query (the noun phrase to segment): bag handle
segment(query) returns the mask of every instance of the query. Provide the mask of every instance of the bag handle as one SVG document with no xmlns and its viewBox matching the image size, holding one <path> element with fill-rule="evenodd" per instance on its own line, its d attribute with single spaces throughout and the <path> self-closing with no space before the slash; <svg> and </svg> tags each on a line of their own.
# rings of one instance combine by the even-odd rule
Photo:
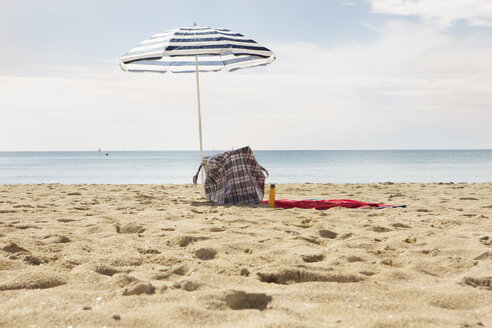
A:
<svg viewBox="0 0 492 328">
<path fill-rule="evenodd" d="M 264 171 L 266 174 L 266 179 L 269 175 L 269 172 L 263 167 L 260 165 L 259 165 L 263 172 Z"/>
<path fill-rule="evenodd" d="M 199 173 L 202 168 L 204 164 L 203 162 L 202 162 L 199 167 L 197 172 L 195 176 L 193 176 L 193 184 L 196 185 L 197 183 Z"/>
</svg>

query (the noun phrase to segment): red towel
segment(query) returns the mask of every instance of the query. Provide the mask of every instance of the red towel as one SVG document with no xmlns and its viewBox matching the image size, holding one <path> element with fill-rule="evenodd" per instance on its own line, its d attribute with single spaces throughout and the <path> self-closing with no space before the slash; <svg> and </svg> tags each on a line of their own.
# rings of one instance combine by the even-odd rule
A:
<svg viewBox="0 0 492 328">
<path fill-rule="evenodd" d="M 300 201 L 284 199 L 280 199 L 275 201 L 276 207 L 281 208 L 294 208 L 313 209 L 321 210 L 328 209 L 334 207 L 356 208 L 365 207 L 392 207 L 392 205 L 388 205 L 376 203 L 368 203 L 359 201 L 343 199 L 325 200 L 302 200 Z M 265 204 L 268 204 L 268 201 L 261 201 Z"/>
</svg>

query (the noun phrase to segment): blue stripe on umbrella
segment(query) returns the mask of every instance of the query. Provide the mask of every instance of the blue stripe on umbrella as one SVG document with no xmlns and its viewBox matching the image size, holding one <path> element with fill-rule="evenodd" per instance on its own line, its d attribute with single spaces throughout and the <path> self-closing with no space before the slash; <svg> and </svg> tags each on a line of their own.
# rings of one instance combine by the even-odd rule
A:
<svg viewBox="0 0 492 328">
<path fill-rule="evenodd" d="M 137 61 L 132 64 L 136 64 L 141 65 L 158 66 L 191 66 L 195 67 L 195 61 L 167 61 L 145 60 L 140 60 L 142 61 Z M 222 66 L 224 65 L 223 61 L 199 61 L 199 66 Z"/>
<path fill-rule="evenodd" d="M 231 38 L 220 36 L 221 37 L 209 38 L 188 39 L 178 38 L 173 38 L 168 41 L 171 42 L 201 42 L 220 41 L 232 41 L 239 42 L 252 43 L 256 43 L 255 41 L 248 39 L 239 39 Z"/>
<path fill-rule="evenodd" d="M 166 47 L 165 51 L 182 50 L 187 50 L 208 49 L 216 49 L 231 48 L 240 49 L 255 50 L 268 51 L 270 50 L 266 48 L 261 46 L 254 47 L 256 46 L 244 46 L 232 44 L 217 44 L 213 45 L 206 45 L 184 46 L 170 46 Z"/>
<path fill-rule="evenodd" d="M 180 30 L 188 30 L 192 31 L 199 30 L 209 30 L 212 28 L 208 27 L 192 27 L 188 28 L 182 27 L 184 28 L 180 28 Z"/>
<path fill-rule="evenodd" d="M 209 32 L 205 32 L 187 33 L 177 32 L 173 34 L 176 35 L 208 35 L 219 34 L 229 36 L 244 36 L 241 34 L 237 33 L 233 34 L 227 33 L 221 33 L 216 31 L 213 31 Z"/>
</svg>

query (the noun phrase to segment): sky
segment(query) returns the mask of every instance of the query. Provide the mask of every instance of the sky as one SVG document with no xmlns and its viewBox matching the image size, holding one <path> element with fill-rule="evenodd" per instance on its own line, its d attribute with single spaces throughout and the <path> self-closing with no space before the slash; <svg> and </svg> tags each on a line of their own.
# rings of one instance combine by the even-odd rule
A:
<svg viewBox="0 0 492 328">
<path fill-rule="evenodd" d="M 492 0 L 395 0 L 213 1 L 42 0 L 0 0 L 0 151 L 95 150 L 199 150 L 196 87 L 195 74 L 128 73 L 119 69 L 119 57 L 145 39 L 156 33 L 193 24 L 231 29 L 253 39 L 277 54 L 272 65 L 235 71 L 200 74 L 200 85 L 204 149 L 225 150 L 249 145 L 253 150 L 287 149 L 492 149 Z"/>
</svg>

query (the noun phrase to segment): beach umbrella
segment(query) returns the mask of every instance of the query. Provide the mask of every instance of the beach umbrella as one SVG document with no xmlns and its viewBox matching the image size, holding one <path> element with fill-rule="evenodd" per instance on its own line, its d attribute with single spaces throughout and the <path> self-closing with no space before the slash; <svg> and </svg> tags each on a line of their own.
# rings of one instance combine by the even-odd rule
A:
<svg viewBox="0 0 492 328">
<path fill-rule="evenodd" d="M 193 27 L 183 27 L 156 34 L 150 38 L 141 42 L 138 46 L 130 50 L 120 58 L 120 66 L 124 71 L 135 72 L 153 72 L 164 73 L 168 72 L 179 73 L 195 73 L 196 75 L 200 153 L 201 162 L 203 159 L 203 150 L 199 82 L 199 72 L 214 72 L 219 71 L 224 67 L 229 71 L 270 64 L 276 59 L 273 52 L 241 34 L 227 29 L 196 26 L 196 22 Z"/>
</svg>

